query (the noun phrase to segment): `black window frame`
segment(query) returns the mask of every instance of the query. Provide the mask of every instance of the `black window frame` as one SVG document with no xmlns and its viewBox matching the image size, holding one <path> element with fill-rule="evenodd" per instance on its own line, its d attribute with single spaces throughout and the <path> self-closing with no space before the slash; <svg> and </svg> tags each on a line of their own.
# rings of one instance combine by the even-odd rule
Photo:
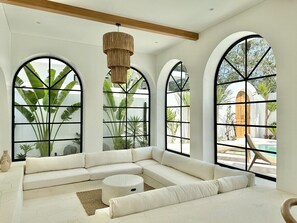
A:
<svg viewBox="0 0 297 223">
<path fill-rule="evenodd" d="M 272 181 L 276 181 L 275 177 L 270 176 L 248 170 L 249 165 L 248 164 L 247 155 L 248 151 L 256 150 L 260 152 L 275 154 L 277 159 L 277 152 L 268 151 L 259 149 L 256 149 L 248 147 L 247 138 L 246 134 L 244 137 L 245 139 L 245 145 L 244 147 L 226 144 L 222 143 L 218 143 L 217 126 L 219 125 L 232 126 L 236 127 L 237 126 L 245 127 L 244 132 L 248 132 L 248 128 L 252 127 L 261 128 L 276 128 L 276 125 L 259 125 L 247 124 L 248 115 L 247 114 L 248 109 L 246 108 L 249 106 L 258 103 L 268 103 L 273 102 L 277 103 L 277 100 L 271 100 L 247 101 L 248 97 L 247 89 L 247 85 L 248 81 L 258 80 L 268 78 L 272 78 L 277 77 L 277 70 L 275 74 L 264 75 L 257 77 L 250 77 L 270 50 L 272 52 L 272 48 L 269 44 L 269 47 L 259 60 L 255 67 L 248 73 L 247 64 L 247 43 L 249 39 L 258 38 L 264 39 L 263 37 L 257 34 L 253 34 L 241 38 L 230 45 L 221 58 L 219 62 L 217 67 L 216 72 L 214 83 L 214 148 L 214 155 L 215 163 L 225 167 L 251 172 L 260 178 L 267 179 Z M 218 123 L 217 116 L 218 111 L 217 106 L 222 105 L 236 105 L 239 104 L 245 104 L 245 124 L 238 124 Z M 244 91 L 244 95 L 245 101 L 243 102 L 217 103 L 217 86 L 228 85 L 234 83 L 238 83 L 243 81 L 245 86 Z M 218 162 L 218 155 L 217 157 L 218 149 L 218 145 L 232 147 L 236 148 L 241 149 L 245 152 L 245 168 L 241 169 L 233 166 Z M 245 45 L 244 60 L 244 73 L 241 73 L 237 68 L 232 65 L 232 62 L 227 61 L 226 57 L 231 50 L 237 45 L 244 41 Z M 218 83 L 218 78 L 221 65 L 224 60 L 228 62 L 238 74 L 242 76 L 243 80 L 237 80 L 228 82 Z M 245 77 L 245 73 L 247 73 L 249 77 Z"/>
<path fill-rule="evenodd" d="M 51 56 L 42 56 L 38 57 L 35 57 L 31 59 L 24 62 L 17 70 L 15 74 L 13 79 L 12 92 L 12 149 L 12 162 L 24 161 L 26 158 L 18 159 L 16 158 L 15 143 L 27 143 L 48 142 L 48 152 L 47 157 L 61 155 L 63 154 L 56 154 L 58 153 L 51 154 L 50 147 L 51 142 L 67 141 L 76 142 L 79 146 L 79 151 L 76 152 L 82 153 L 83 149 L 83 89 L 83 85 L 80 77 L 77 71 L 67 62 L 59 58 Z M 66 77 L 70 72 L 74 72 L 74 80 L 79 84 L 80 88 L 79 90 L 73 89 L 70 90 L 58 88 L 53 88 L 62 78 L 59 79 L 53 86 L 41 89 L 47 89 L 50 96 L 50 92 L 60 90 L 74 92 L 79 92 L 80 94 L 79 100 L 80 106 L 72 106 L 80 109 L 80 121 L 55 122 L 51 122 L 50 115 L 48 121 L 42 123 L 46 124 L 49 126 L 52 124 L 60 124 L 64 125 L 79 124 L 80 126 L 79 128 L 80 132 L 75 137 L 71 138 L 67 138 L 51 139 L 51 132 L 49 131 L 47 140 L 15 140 L 15 127 L 19 125 L 30 125 L 26 122 L 22 123 L 15 123 L 15 113 L 16 109 L 14 108 L 18 105 L 15 105 L 15 89 L 20 88 L 31 90 L 37 89 L 39 88 L 27 87 L 16 87 L 16 80 L 21 70 L 25 67 L 29 68 L 26 65 L 39 59 L 43 59 L 48 60 L 48 68 L 51 69 L 51 60 L 55 60 L 60 62 L 64 64 L 71 69 L 62 77 Z M 49 109 L 53 107 L 63 107 L 65 108 L 70 107 L 65 105 L 59 106 L 55 105 L 51 105 L 49 100 L 48 106 L 40 105 L 34 105 L 37 107 L 48 107 Z M 45 84 L 44 80 L 37 78 L 44 84 Z M 19 105 L 22 106 L 28 106 L 26 105 Z M 30 72 L 33 73 L 33 71 Z"/>
<path fill-rule="evenodd" d="M 147 109 L 148 115 L 148 119 L 146 122 L 147 124 L 147 134 L 137 135 L 137 137 L 146 137 L 147 143 L 146 147 L 151 145 L 151 93 L 149 83 L 146 78 L 144 74 L 138 69 L 134 67 L 131 66 L 130 69 L 131 69 L 139 74 L 141 78 L 139 78 L 135 84 L 128 89 L 127 89 L 121 85 L 123 84 L 117 84 L 122 90 L 124 92 L 115 92 L 111 91 L 111 92 L 103 90 L 103 94 L 108 93 L 116 93 L 125 95 L 126 102 L 126 106 L 121 107 L 117 106 L 111 107 L 113 106 L 107 106 L 103 105 L 103 108 L 109 108 L 107 109 L 118 108 L 124 108 L 126 116 L 124 121 L 107 121 L 103 119 L 103 127 L 107 124 L 117 123 L 121 123 L 125 125 L 125 131 L 124 136 L 105 136 L 103 131 L 103 141 L 104 143 L 104 139 L 125 138 L 125 147 L 121 148 L 121 149 L 125 150 L 133 147 L 128 147 L 129 144 L 128 141 L 132 136 L 128 135 L 128 124 L 127 126 L 128 120 L 128 109 Z M 139 107 L 141 106 L 134 107 L 132 106 L 128 107 L 127 104 L 127 95 L 130 94 L 129 92 L 142 78 L 146 84 L 147 90 L 148 90 L 148 94 L 140 93 L 133 93 L 133 95 L 147 95 L 148 97 L 148 104 L 150 104 L 146 107 Z M 111 78 L 111 72 L 109 71 L 105 78 Z M 145 121 L 141 121 L 139 122 L 144 123 Z"/>
<path fill-rule="evenodd" d="M 183 62 L 179 61 L 171 69 L 167 78 L 165 89 L 165 150 L 181 155 L 185 156 L 190 157 L 190 152 L 189 150 L 189 154 L 184 152 L 183 151 L 183 145 L 182 141 L 184 140 L 188 140 L 190 145 L 190 135 L 189 138 L 183 137 L 183 135 L 182 130 L 183 132 L 182 124 L 188 124 L 190 128 L 190 121 L 182 121 L 182 109 L 185 108 L 190 108 L 190 105 L 183 105 L 182 99 L 181 101 L 180 99 L 180 104 L 177 106 L 168 106 L 167 104 L 168 100 L 167 98 L 168 94 L 181 92 L 180 93 L 182 94 L 184 92 L 189 92 L 190 95 L 190 79 L 189 75 L 184 83 L 180 89 L 179 85 L 175 79 L 172 75 L 173 71 L 175 71 L 179 65 L 182 69 L 180 70 L 181 76 L 180 80 L 182 77 L 183 68 L 184 68 L 187 73 L 188 73 L 186 68 Z M 180 109 L 179 120 L 181 121 L 168 121 L 167 116 L 168 112 L 167 111 L 168 108 L 178 108 Z M 169 135 L 167 129 L 168 123 L 179 123 L 179 126 L 180 136 Z M 168 148 L 168 144 L 167 137 L 170 137 L 175 138 L 180 140 L 180 151 L 178 151 Z M 178 90 L 176 91 L 172 91 L 168 92 L 168 90 L 170 78 L 172 78 L 178 88 Z M 187 86 L 185 85 L 188 85 L 188 89 L 183 89 Z"/>
</svg>

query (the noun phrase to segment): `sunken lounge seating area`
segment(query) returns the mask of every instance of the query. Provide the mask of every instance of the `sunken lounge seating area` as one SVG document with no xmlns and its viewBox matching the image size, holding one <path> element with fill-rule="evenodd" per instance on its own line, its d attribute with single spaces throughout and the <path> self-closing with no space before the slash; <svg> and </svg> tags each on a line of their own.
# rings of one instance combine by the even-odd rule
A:
<svg viewBox="0 0 297 223">
<path fill-rule="evenodd" d="M 0 0 L 0 223 L 131 223 L 135 222 L 174 223 L 231 223 L 296 222 L 297 170 L 296 110 L 297 82 L 296 68 L 297 60 L 297 0 L 223 0 L 203 1 L 197 0 L 143 1 L 91 0 L 87 1 L 71 0 Z"/>
</svg>

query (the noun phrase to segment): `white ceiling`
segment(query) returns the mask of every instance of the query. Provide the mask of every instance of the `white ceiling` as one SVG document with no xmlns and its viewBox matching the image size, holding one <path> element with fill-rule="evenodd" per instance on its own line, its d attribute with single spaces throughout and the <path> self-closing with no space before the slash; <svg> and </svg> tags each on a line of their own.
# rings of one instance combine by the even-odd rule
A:
<svg viewBox="0 0 297 223">
<path fill-rule="evenodd" d="M 265 0 L 158 0 L 92 0 L 51 0 L 61 3 L 80 7 L 134 19 L 186 30 L 198 33 L 251 7 Z M 4 9 L 10 29 L 12 33 L 20 33 L 66 40 L 94 45 L 98 46 L 102 46 L 102 36 L 104 33 L 118 30 L 115 26 L 57 14 L 9 5 L 3 4 Z M 121 27 L 120 31 L 126 32 L 134 36 L 135 46 L 135 52 L 156 54 L 160 51 L 180 42 L 189 40 L 184 40 L 179 38 Z"/>
</svg>

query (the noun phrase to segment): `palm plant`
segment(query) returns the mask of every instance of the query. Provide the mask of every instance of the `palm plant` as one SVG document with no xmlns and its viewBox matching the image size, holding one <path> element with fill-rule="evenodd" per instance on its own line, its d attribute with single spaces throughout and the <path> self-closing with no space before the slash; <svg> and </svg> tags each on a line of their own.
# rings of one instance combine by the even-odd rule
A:
<svg viewBox="0 0 297 223">
<path fill-rule="evenodd" d="M 145 139 L 141 136 L 138 135 L 143 135 L 142 122 L 141 118 L 138 116 L 133 116 L 128 118 L 127 127 L 128 133 L 132 135 L 133 136 L 132 147 L 132 148 L 136 148 L 136 141 L 139 142 L 140 145 L 142 145 L 146 144 Z"/>
<path fill-rule="evenodd" d="M 171 135 L 175 136 L 180 124 L 181 123 L 175 122 L 174 121 L 176 120 L 177 114 L 173 109 L 169 108 L 167 110 L 167 128 L 171 133 Z M 175 139 L 175 137 L 171 137 L 172 141 L 170 142 L 174 143 Z"/>
<path fill-rule="evenodd" d="M 118 149 L 129 148 L 131 147 L 131 142 L 122 137 L 125 131 L 125 126 L 127 114 L 126 108 L 132 105 L 134 99 L 134 95 L 141 85 L 144 79 L 135 79 L 131 78 L 133 74 L 133 69 L 129 69 L 127 74 L 128 78 L 127 84 L 120 85 L 114 84 L 108 79 L 105 79 L 103 84 L 104 96 L 107 103 L 103 105 L 103 109 L 107 116 L 109 121 L 112 123 L 107 123 L 103 120 L 111 136 L 119 136 L 117 137 L 113 137 L 112 140 L 114 145 L 114 149 Z M 124 91 L 129 91 L 129 93 L 120 101 L 119 105 L 116 104 L 116 100 L 112 88 L 119 87 Z"/>
<path fill-rule="evenodd" d="M 78 81 L 71 81 L 63 88 L 64 83 L 68 73 L 72 70 L 67 64 L 62 71 L 56 76 L 56 70 L 52 69 L 48 70 L 49 76 L 43 81 L 41 81 L 41 77 L 29 62 L 24 68 L 25 73 L 31 85 L 30 89 L 23 87 L 24 82 L 18 75 L 16 78 L 16 88 L 19 94 L 24 101 L 25 105 L 15 102 L 15 107 L 26 119 L 30 124 L 36 137 L 37 141 L 35 145 L 40 152 L 40 156 L 48 156 L 52 151 L 55 140 L 60 129 L 64 122 L 70 120 L 72 115 L 80 108 L 80 102 L 73 103 L 72 105 L 66 107 L 64 106 L 60 117 L 62 121 L 59 123 L 58 127 L 54 129 L 54 123 L 59 111 L 63 107 L 60 107 L 71 91 L 77 82 Z M 49 86 L 53 91 L 49 92 Z"/>
</svg>

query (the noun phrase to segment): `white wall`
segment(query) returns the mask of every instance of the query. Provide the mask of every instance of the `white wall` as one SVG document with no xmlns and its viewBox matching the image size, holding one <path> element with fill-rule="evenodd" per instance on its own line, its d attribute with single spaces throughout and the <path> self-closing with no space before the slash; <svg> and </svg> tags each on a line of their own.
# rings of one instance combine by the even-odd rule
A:
<svg viewBox="0 0 297 223">
<path fill-rule="evenodd" d="M 3 9 L 3 5 L 0 5 L 0 124 L 1 122 L 0 129 L 0 155 L 4 149 L 10 151 L 11 134 L 10 119 L 11 115 L 10 114 L 10 98 L 7 93 L 10 92 L 9 84 L 10 76 L 10 44 L 11 36 L 10 32 Z"/>
<path fill-rule="evenodd" d="M 268 0 L 236 16 L 200 33 L 200 38 L 197 42 L 187 41 L 161 53 L 157 57 L 157 72 L 160 73 L 165 63 L 173 58 L 179 58 L 187 67 L 190 75 L 191 85 L 191 156 L 197 158 L 212 161 L 214 160 L 213 115 L 213 85 L 215 69 L 221 56 L 231 43 L 243 35 L 242 31 L 247 31 L 257 33 L 263 36 L 271 45 L 276 58 L 277 68 L 277 73 L 278 127 L 278 155 L 277 188 L 290 192 L 297 193 L 297 176 L 295 172 L 297 168 L 297 145 L 296 141 L 297 129 L 297 120 L 296 116 L 297 106 L 295 99 L 297 95 L 297 77 L 296 73 L 297 51 L 297 31 L 296 27 L 297 15 L 297 1 L 291 0 Z M 239 35 L 233 35 L 232 40 L 228 37 L 235 33 L 239 33 Z M 221 43 L 218 50 L 215 48 Z M 211 55 L 212 60 L 208 61 Z"/>
<path fill-rule="evenodd" d="M 103 96 L 102 92 L 103 86 L 103 81 L 109 69 L 107 68 L 106 55 L 102 52 L 102 48 L 95 46 L 70 42 L 42 37 L 39 37 L 12 33 L 12 43 L 11 52 L 12 64 L 11 81 L 13 76 L 22 63 L 31 58 L 38 56 L 53 56 L 64 60 L 74 67 L 81 77 L 84 93 L 83 101 L 84 105 L 83 110 L 84 123 L 83 132 L 83 144 L 84 152 L 102 151 L 103 123 Z M 135 53 L 131 59 L 131 63 L 140 70 L 143 71 L 151 85 L 151 90 L 155 91 L 154 83 L 155 69 L 155 60 L 154 56 L 145 55 Z M 153 124 L 151 132 L 155 132 L 155 128 Z M 152 145 L 155 140 L 153 136 Z"/>
</svg>

